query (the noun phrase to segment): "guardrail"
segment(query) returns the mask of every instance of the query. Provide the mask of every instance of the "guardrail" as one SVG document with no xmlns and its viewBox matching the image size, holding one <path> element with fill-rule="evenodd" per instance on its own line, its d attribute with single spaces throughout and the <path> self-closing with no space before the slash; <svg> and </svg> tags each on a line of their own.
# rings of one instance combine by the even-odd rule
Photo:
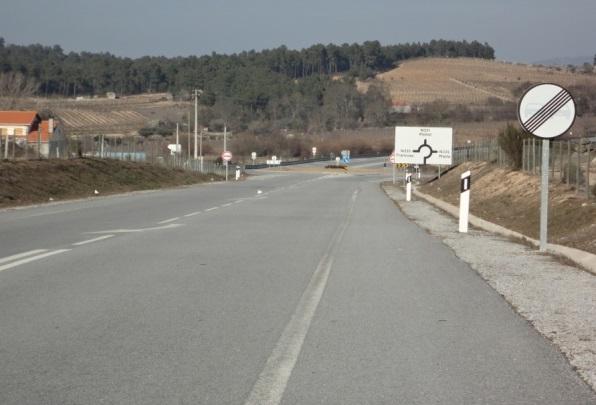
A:
<svg viewBox="0 0 596 405">
<path fill-rule="evenodd" d="M 283 159 L 279 165 L 269 165 L 265 163 L 255 164 L 247 164 L 243 167 L 248 170 L 255 169 L 260 169 L 279 166 L 289 166 L 309 163 L 335 161 L 335 155 L 328 157 L 313 158 L 307 159 L 286 160 L 285 162 Z M 351 157 L 351 159 L 355 159 L 377 157 L 389 157 L 384 154 L 380 152 L 373 152 L 375 153 L 363 154 Z"/>
</svg>

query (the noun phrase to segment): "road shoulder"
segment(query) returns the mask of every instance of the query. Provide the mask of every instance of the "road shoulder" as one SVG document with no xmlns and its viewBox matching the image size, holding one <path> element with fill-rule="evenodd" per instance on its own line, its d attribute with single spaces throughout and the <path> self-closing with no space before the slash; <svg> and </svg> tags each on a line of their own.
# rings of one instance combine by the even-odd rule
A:
<svg viewBox="0 0 596 405">
<path fill-rule="evenodd" d="M 406 203 L 404 194 L 399 188 L 385 184 L 384 189 L 386 193 L 399 207 L 406 216 L 433 235 L 439 238 L 475 270 L 522 316 L 526 319 L 543 335 L 556 345 L 582 377 L 592 388 L 596 389 L 596 302 L 596 276 L 576 268 L 559 263 L 552 258 L 513 241 L 481 230 L 473 229 L 467 234 L 458 234 L 456 220 L 424 201 L 416 200 Z"/>
</svg>

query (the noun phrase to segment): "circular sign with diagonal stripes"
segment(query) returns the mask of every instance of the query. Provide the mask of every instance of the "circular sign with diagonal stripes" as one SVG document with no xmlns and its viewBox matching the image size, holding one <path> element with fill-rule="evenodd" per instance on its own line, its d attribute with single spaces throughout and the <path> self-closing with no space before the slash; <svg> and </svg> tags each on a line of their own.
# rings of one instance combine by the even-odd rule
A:
<svg viewBox="0 0 596 405">
<path fill-rule="evenodd" d="M 565 89 L 560 86 L 553 84 L 540 84 L 528 89 L 521 99 L 518 106 L 518 115 L 520 123 L 526 131 L 538 137 L 545 138 L 554 138 L 564 134 L 572 127 L 576 116 L 576 109 L 574 100 L 570 93 Z"/>
</svg>

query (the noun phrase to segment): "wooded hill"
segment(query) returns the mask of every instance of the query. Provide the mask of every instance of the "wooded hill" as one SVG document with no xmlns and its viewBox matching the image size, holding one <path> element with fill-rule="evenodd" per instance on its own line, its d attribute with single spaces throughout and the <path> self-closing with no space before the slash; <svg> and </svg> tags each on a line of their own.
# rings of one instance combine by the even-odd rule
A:
<svg viewBox="0 0 596 405">
<path fill-rule="evenodd" d="M 244 52 L 230 55 L 217 54 L 171 58 L 161 57 L 124 58 L 105 53 L 74 52 L 66 53 L 58 46 L 51 47 L 39 45 L 22 46 L 7 44 L 0 37 L 0 75 L 18 74 L 35 83 L 35 94 L 41 96 L 57 96 L 98 95 L 110 91 L 120 95 L 167 91 L 179 96 L 189 96 L 193 88 L 202 89 L 201 104 L 209 108 L 203 109 L 201 121 L 207 124 L 219 118 L 238 129 L 267 130 L 274 128 L 289 128 L 306 131 L 322 129 L 351 128 L 361 125 L 384 125 L 390 98 L 384 89 L 373 87 L 366 95 L 356 92 L 355 80 L 374 76 L 376 73 L 394 68 L 402 61 L 413 58 L 434 56 L 447 57 L 469 57 L 494 59 L 494 49 L 488 45 L 477 42 L 436 40 L 425 43 L 412 43 L 382 46 L 378 41 L 369 41 L 361 44 L 325 45 L 318 44 L 302 50 L 291 50 L 284 46 L 269 50 Z"/>
</svg>

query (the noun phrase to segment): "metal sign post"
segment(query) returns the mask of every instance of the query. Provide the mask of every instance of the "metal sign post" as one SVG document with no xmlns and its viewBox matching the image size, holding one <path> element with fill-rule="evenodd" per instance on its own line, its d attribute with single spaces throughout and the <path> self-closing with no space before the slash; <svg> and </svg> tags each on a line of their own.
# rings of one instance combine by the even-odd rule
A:
<svg viewBox="0 0 596 405">
<path fill-rule="evenodd" d="M 518 107 L 518 116 L 521 126 L 529 133 L 542 139 L 542 165 L 541 188 L 540 229 L 540 241 L 539 250 L 544 253 L 547 249 L 548 235 L 548 200 L 550 139 L 555 138 L 567 132 L 574 124 L 576 113 L 576 107 L 572 96 L 567 90 L 558 85 L 546 83 L 534 86 L 527 90 L 520 100 Z"/>
<path fill-rule="evenodd" d="M 225 169 L 225 181 L 228 181 L 228 162 L 231 161 L 233 156 L 231 152 L 229 151 L 224 151 L 221 156 L 223 163 L 224 161 Z"/>
<path fill-rule="evenodd" d="M 542 141 L 541 186 L 541 199 L 540 206 L 541 204 L 540 218 L 540 245 L 539 250 L 544 253 L 547 249 L 548 233 L 548 204 L 549 182 L 549 159 L 550 141 L 547 139 L 543 139 Z"/>
</svg>

